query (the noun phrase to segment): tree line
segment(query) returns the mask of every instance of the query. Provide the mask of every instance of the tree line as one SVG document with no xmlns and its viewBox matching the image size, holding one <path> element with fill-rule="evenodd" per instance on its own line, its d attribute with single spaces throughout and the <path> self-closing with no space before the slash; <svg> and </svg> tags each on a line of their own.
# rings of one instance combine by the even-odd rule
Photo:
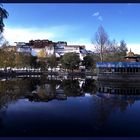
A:
<svg viewBox="0 0 140 140">
<path fill-rule="evenodd" d="M 5 50 L 2 48 L 0 48 L 0 68 L 4 68 L 7 69 L 7 67 L 14 68 L 14 67 L 19 68 L 41 68 L 42 71 L 47 71 L 48 67 L 49 69 L 50 67 L 52 72 L 52 69 L 57 67 L 59 65 L 61 68 L 73 71 L 73 70 L 77 69 L 78 70 L 80 65 L 82 65 L 89 69 L 93 66 L 94 62 L 92 55 L 88 55 L 83 59 L 85 60 L 81 61 L 79 56 L 78 54 L 73 52 L 74 53 L 68 53 L 64 54 L 64 56 L 60 58 L 58 58 L 54 55 L 44 58 L 38 58 L 29 54 L 13 51 L 9 51 Z"/>
</svg>

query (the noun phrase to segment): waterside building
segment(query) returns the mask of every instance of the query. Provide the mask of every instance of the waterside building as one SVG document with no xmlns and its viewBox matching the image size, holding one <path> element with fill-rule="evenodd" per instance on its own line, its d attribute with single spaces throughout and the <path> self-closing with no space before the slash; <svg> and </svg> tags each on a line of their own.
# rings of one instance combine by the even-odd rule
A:
<svg viewBox="0 0 140 140">
<path fill-rule="evenodd" d="M 46 39 L 47 40 L 30 40 L 29 43 L 22 42 L 18 42 L 16 43 L 17 49 L 20 52 L 31 53 L 31 54 L 36 56 L 40 58 L 40 57 L 44 57 L 43 58 L 48 56 L 55 55 L 56 57 L 60 57 L 64 55 L 66 53 L 70 52 L 74 52 L 78 54 L 79 54 L 81 61 L 85 55 L 86 56 L 87 53 L 88 55 L 88 51 L 86 50 L 84 45 L 68 45 L 67 42 L 63 41 L 54 42 Z"/>
<path fill-rule="evenodd" d="M 105 80 L 110 81 L 108 80 L 115 81 L 124 81 L 128 82 L 129 80 L 136 81 L 140 81 L 140 58 L 137 54 L 136 56 L 130 49 L 130 51 L 125 57 L 125 58 L 124 62 L 98 62 L 96 65 L 98 73 L 98 80 Z"/>
</svg>

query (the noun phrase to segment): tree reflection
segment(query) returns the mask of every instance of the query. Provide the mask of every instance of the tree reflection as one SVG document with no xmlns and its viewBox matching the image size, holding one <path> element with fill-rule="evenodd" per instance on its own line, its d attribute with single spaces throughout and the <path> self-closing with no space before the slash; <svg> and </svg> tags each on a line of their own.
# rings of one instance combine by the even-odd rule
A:
<svg viewBox="0 0 140 140">
<path fill-rule="evenodd" d="M 110 83 L 106 81 L 106 82 L 101 81 L 99 82 L 98 80 L 98 84 L 97 86 L 98 92 L 94 95 L 96 95 L 94 98 L 93 103 L 91 106 L 91 115 L 93 118 L 93 122 L 90 123 L 93 123 L 95 130 L 97 130 L 97 131 L 105 134 L 105 135 L 109 133 L 106 129 L 107 124 L 110 119 L 110 116 L 114 116 L 116 111 L 117 114 L 121 112 L 124 113 L 127 111 L 128 107 L 133 105 L 134 104 L 136 100 L 140 100 L 140 95 L 138 95 L 139 91 L 140 91 L 139 84 L 135 83 L 121 83 L 117 82 L 117 83 L 110 82 Z M 105 130 L 104 132 L 100 132 L 103 130 Z M 86 91 L 84 87 L 84 91 Z M 94 109 L 93 107 L 94 105 Z M 130 92 L 127 92 L 128 91 Z"/>
<path fill-rule="evenodd" d="M 123 97 L 120 97 L 120 95 L 116 95 L 115 97 L 113 96 L 109 96 L 109 94 L 107 94 L 103 96 L 98 96 L 98 93 L 94 98 L 94 99 L 91 106 L 90 105 L 91 112 L 91 116 L 93 121 L 90 123 L 93 123 L 95 131 L 97 130 L 97 131 L 102 133 L 106 135 L 110 135 L 109 134 L 108 130 L 106 130 L 108 122 L 109 120 L 110 122 L 110 116 L 111 116 L 115 117 L 115 113 L 118 113 L 127 111 L 128 107 L 133 104 L 134 104 L 136 97 L 137 96 L 133 96 L 129 97 L 128 95 L 128 97 L 124 99 Z M 116 122 L 112 122 L 112 124 L 114 123 Z M 104 132 L 101 131 L 104 130 Z M 102 92 L 101 94 L 103 94 Z M 94 105 L 94 109 L 93 107 Z"/>
<path fill-rule="evenodd" d="M 36 83 L 38 83 L 37 78 L 36 80 L 31 78 L 29 79 L 14 79 L 2 81 L 0 81 L 0 109 L 3 108 L 7 108 L 7 106 L 10 102 L 14 102 L 20 98 L 20 97 L 24 97 L 25 95 L 30 93 L 34 88 L 35 90 Z M 35 81 L 37 82 L 34 82 Z"/>
<path fill-rule="evenodd" d="M 56 93 L 56 88 L 59 84 L 60 86 L 61 81 L 53 80 L 47 80 L 43 82 L 42 81 L 40 85 L 37 85 L 37 86 L 36 90 L 32 91 L 32 94 L 30 94 L 27 96 L 25 97 L 29 98 L 29 101 L 42 101 L 46 102 L 56 98 L 57 92 Z"/>
<path fill-rule="evenodd" d="M 70 96 L 79 96 L 83 95 L 82 89 L 80 88 L 79 81 L 77 80 L 63 80 L 62 85 L 64 92 L 65 95 L 69 97 Z"/>
<path fill-rule="evenodd" d="M 83 92 L 88 93 L 95 94 L 97 90 L 96 87 L 96 81 L 93 79 L 85 79 L 85 81 L 82 85 Z"/>
</svg>

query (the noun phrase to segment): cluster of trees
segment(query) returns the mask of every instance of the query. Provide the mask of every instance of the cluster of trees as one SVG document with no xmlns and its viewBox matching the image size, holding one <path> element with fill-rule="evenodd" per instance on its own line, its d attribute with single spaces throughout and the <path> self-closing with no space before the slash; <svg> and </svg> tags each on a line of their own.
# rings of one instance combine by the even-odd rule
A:
<svg viewBox="0 0 140 140">
<path fill-rule="evenodd" d="M 13 51 L 6 51 L 2 48 L 0 48 L 0 67 L 6 68 L 9 67 L 13 67 L 11 68 L 15 67 L 19 68 L 24 67 L 30 67 L 28 66 L 32 67 L 36 67 L 35 68 L 39 67 L 39 63 L 37 61 L 37 57 L 21 53 L 20 53 Z"/>
<path fill-rule="evenodd" d="M 113 41 L 110 40 L 108 35 L 104 28 L 101 26 L 100 26 L 95 34 L 94 39 L 92 41 L 95 47 L 95 51 L 97 52 L 99 59 L 99 61 L 103 62 L 104 61 L 123 61 L 125 56 L 126 56 L 127 48 L 127 46 L 124 40 L 121 40 L 119 44 L 114 38 Z"/>
<path fill-rule="evenodd" d="M 92 55 L 88 55 L 84 57 L 83 61 L 81 61 L 79 55 L 77 53 L 71 52 L 69 53 L 67 53 L 63 55 L 64 56 L 59 59 L 54 56 L 56 55 L 53 55 L 49 57 L 46 58 L 46 68 L 50 67 L 51 69 L 51 70 L 59 65 L 62 68 L 68 70 L 72 70 L 70 71 L 74 72 L 72 71 L 77 69 L 78 70 L 80 65 L 85 66 L 86 69 L 91 69 L 94 65 L 95 67 L 95 62 Z"/>
<path fill-rule="evenodd" d="M 62 67 L 66 69 L 69 69 L 73 71 L 74 69 L 78 69 L 79 68 L 80 60 L 79 55 L 78 55 L 75 53 L 68 53 L 64 54 L 64 55 L 61 60 Z"/>
<path fill-rule="evenodd" d="M 2 4 L 0 4 L 0 40 L 1 42 L 4 41 L 6 42 L 3 36 L 4 26 L 5 26 L 4 23 L 4 19 L 7 19 L 9 15 L 9 13 L 4 9 Z"/>
<path fill-rule="evenodd" d="M 6 68 L 8 67 L 15 68 L 13 67 L 20 68 L 28 67 L 33 68 L 41 68 L 42 71 L 46 71 L 49 68 L 51 68 L 51 71 L 54 67 L 55 69 L 58 65 L 59 63 L 61 66 L 61 68 L 70 70 L 72 71 L 76 69 L 79 69 L 79 66 L 82 65 L 86 67 L 86 69 L 88 69 L 92 68 L 95 63 L 92 55 L 89 55 L 85 56 L 83 61 L 81 63 L 81 61 L 78 54 L 74 53 L 66 53 L 63 57 L 59 59 L 54 55 L 50 56 L 46 58 L 39 58 L 39 59 L 35 56 L 34 56 L 27 54 L 19 52 L 13 51 L 8 51 L 3 49 L 5 48 L 1 47 L 0 50 L 0 67 L 7 69 Z"/>
<path fill-rule="evenodd" d="M 2 33 L 4 29 L 4 23 L 3 21 L 6 17 L 7 19 L 9 15 L 7 11 L 4 9 L 2 3 L 0 6 L 0 32 Z"/>
</svg>

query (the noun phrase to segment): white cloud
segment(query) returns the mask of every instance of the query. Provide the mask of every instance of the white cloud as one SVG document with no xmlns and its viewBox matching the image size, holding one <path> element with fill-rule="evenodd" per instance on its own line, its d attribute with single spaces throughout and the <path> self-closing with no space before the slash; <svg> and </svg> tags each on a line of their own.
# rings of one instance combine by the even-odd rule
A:
<svg viewBox="0 0 140 140">
<path fill-rule="evenodd" d="M 83 39 L 85 38 L 81 39 L 83 38 L 73 41 L 69 41 L 67 42 L 69 46 L 70 45 L 85 45 L 86 49 L 88 50 L 95 51 L 95 47 L 94 44 L 90 43 L 91 42 L 87 39 Z M 128 52 L 129 52 L 131 48 L 131 51 L 135 53 L 136 54 L 140 54 L 140 44 L 127 44 Z"/>
<path fill-rule="evenodd" d="M 130 51 L 130 48 L 133 53 L 134 51 L 134 54 L 140 54 L 140 44 L 127 44 L 128 52 Z M 93 44 L 91 43 L 86 42 L 84 45 L 85 45 L 87 50 L 95 51 L 95 48 Z"/>
<path fill-rule="evenodd" d="M 28 28 L 30 29 L 26 28 L 5 28 L 4 32 L 4 36 L 6 39 L 10 44 L 14 44 L 14 42 L 27 42 L 32 39 L 43 39 L 54 38 L 55 35 L 53 33 L 49 32 L 46 31 L 48 30 L 44 30 L 40 31 L 39 29 L 34 29 Z"/>
<path fill-rule="evenodd" d="M 103 21 L 103 19 L 99 12 L 95 12 L 95 14 L 94 12 L 92 16 L 96 17 L 98 20 Z"/>
<path fill-rule="evenodd" d="M 75 25 L 75 27 L 68 25 L 63 25 L 59 26 L 55 26 L 48 28 L 23 28 L 19 27 L 17 28 L 5 27 L 4 34 L 4 36 L 6 39 L 10 44 L 11 45 L 15 45 L 14 41 L 15 42 L 29 42 L 29 40 L 34 39 L 32 40 L 39 39 L 48 39 L 54 41 L 59 41 L 59 39 L 66 41 L 70 45 L 85 45 L 87 50 L 94 50 L 93 44 L 90 43 L 90 40 L 83 38 L 67 40 L 65 40 L 65 36 L 70 32 L 72 32 L 77 31 L 75 30 L 79 28 L 79 25 L 77 28 Z"/>
<path fill-rule="evenodd" d="M 133 53 L 134 51 L 134 54 L 140 54 L 140 44 L 127 44 L 128 52 L 130 51 L 130 48 Z M 95 48 L 93 44 L 91 43 L 85 43 L 86 49 L 88 50 L 95 51 Z"/>
<path fill-rule="evenodd" d="M 99 12 L 95 12 L 95 14 L 94 12 L 92 16 L 99 16 L 100 13 Z"/>
<path fill-rule="evenodd" d="M 103 20 L 102 16 L 100 16 L 97 18 L 101 21 L 103 21 Z"/>
<path fill-rule="evenodd" d="M 47 28 L 26 28 L 16 27 L 18 28 L 14 27 L 15 28 L 11 27 L 5 27 L 4 34 L 4 36 L 8 42 L 12 45 L 15 43 L 13 42 L 27 42 L 32 39 L 34 40 L 37 39 L 42 39 L 57 40 L 57 39 L 59 40 L 60 38 L 64 38 L 66 34 L 67 34 L 71 31 L 75 31 L 78 27 L 74 27 L 69 25 L 61 25 L 59 26 L 54 26 Z"/>
<path fill-rule="evenodd" d="M 89 42 L 91 41 L 90 40 L 83 38 L 79 38 L 81 39 L 78 39 L 74 41 L 67 41 L 68 45 L 85 45 L 86 49 L 89 50 L 94 51 L 94 47 L 95 48 L 93 44 Z"/>
</svg>

